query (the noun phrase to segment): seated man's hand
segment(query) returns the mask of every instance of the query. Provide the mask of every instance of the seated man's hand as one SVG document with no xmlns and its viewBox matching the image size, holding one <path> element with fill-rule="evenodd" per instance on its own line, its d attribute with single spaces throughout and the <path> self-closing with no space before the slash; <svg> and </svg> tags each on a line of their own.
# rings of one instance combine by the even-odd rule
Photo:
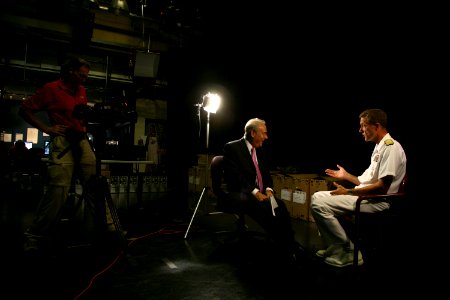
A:
<svg viewBox="0 0 450 300">
<path fill-rule="evenodd" d="M 347 194 L 347 189 L 341 185 L 335 182 L 333 182 L 333 184 L 336 188 L 336 190 L 331 191 L 330 194 L 333 195 L 343 195 Z"/>
<path fill-rule="evenodd" d="M 273 191 L 269 189 L 267 189 L 266 191 L 266 195 L 268 196 L 269 199 L 272 195 L 273 197 Z"/>
<path fill-rule="evenodd" d="M 259 191 L 255 194 L 255 198 L 256 197 L 258 201 L 263 202 L 261 201 L 265 201 L 269 199 L 269 196 L 266 195 Z"/>
</svg>

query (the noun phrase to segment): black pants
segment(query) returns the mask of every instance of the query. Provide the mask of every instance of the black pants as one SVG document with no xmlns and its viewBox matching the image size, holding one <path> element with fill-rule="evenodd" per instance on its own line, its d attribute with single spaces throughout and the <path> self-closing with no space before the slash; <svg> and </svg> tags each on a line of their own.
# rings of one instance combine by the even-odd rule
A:
<svg viewBox="0 0 450 300">
<path fill-rule="evenodd" d="M 269 200 L 262 202 L 258 201 L 252 194 L 247 194 L 239 192 L 231 192 L 226 195 L 227 203 L 232 211 L 239 213 L 243 213 L 247 215 L 260 225 L 273 240 L 283 246 L 290 247 L 295 244 L 295 237 L 289 213 L 285 204 L 282 200 L 275 198 L 278 206 L 275 210 L 275 216 L 273 216 L 271 205 Z"/>
</svg>

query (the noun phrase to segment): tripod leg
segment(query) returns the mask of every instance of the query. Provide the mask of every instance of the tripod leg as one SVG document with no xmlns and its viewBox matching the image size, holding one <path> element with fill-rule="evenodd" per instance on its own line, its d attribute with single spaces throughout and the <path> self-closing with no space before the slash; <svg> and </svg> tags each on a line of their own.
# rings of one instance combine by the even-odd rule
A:
<svg viewBox="0 0 450 300">
<path fill-rule="evenodd" d="M 101 177 L 104 193 L 105 199 L 112 217 L 114 227 L 119 238 L 120 243 L 122 243 L 126 248 L 127 242 L 124 233 L 122 229 L 120 221 L 114 204 L 112 198 L 107 181 L 105 177 Z"/>
<path fill-rule="evenodd" d="M 197 203 L 194 211 L 189 224 L 184 237 L 186 239 L 192 223 L 202 199 L 206 189 L 206 187 L 204 187 L 201 194 L 199 199 Z"/>
</svg>

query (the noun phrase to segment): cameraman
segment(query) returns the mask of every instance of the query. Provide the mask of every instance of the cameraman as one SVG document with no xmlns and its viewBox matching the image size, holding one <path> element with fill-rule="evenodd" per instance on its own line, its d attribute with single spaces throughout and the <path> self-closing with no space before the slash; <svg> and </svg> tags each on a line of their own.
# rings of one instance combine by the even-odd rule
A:
<svg viewBox="0 0 450 300">
<path fill-rule="evenodd" d="M 40 202 L 31 225 L 25 232 L 24 251 L 42 251 L 51 250 L 63 212 L 75 169 L 80 171 L 80 179 L 83 185 L 96 171 L 96 157 L 86 135 L 86 127 L 83 120 L 73 115 L 74 108 L 78 105 L 87 105 L 86 89 L 83 85 L 90 72 L 90 66 L 88 62 L 82 59 L 76 58 L 70 60 L 62 66 L 60 79 L 45 84 L 23 102 L 19 114 L 24 120 L 41 131 L 50 135 L 51 139 L 48 166 L 48 188 Z M 36 114 L 40 111 L 46 111 L 50 125 Z"/>
</svg>

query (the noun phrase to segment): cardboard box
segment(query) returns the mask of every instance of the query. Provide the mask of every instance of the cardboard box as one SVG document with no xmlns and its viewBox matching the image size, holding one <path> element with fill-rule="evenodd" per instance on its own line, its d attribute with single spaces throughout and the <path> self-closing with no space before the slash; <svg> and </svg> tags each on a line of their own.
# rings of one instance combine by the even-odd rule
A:
<svg viewBox="0 0 450 300">
<path fill-rule="evenodd" d="M 206 173 L 206 167 L 204 166 L 197 166 L 196 168 L 195 187 L 195 192 L 201 192 L 205 186 L 206 182 L 206 180 L 205 176 L 207 176 Z"/>
<path fill-rule="evenodd" d="M 288 174 L 287 176 L 291 177 L 295 179 L 307 179 L 322 178 L 316 173 L 307 173 L 303 174 Z"/>
<path fill-rule="evenodd" d="M 111 172 L 108 170 L 101 170 L 101 176 L 106 177 L 108 179 L 112 178 L 111 177 Z"/>
<path fill-rule="evenodd" d="M 203 166 L 210 165 L 212 160 L 215 155 L 209 154 L 210 155 L 204 154 L 198 154 L 197 157 L 198 157 L 197 162 L 198 166 Z"/>
<path fill-rule="evenodd" d="M 195 192 L 195 185 L 196 171 L 196 167 L 190 167 L 188 171 L 188 191 L 191 192 Z"/>
<path fill-rule="evenodd" d="M 160 176 L 158 177 L 159 183 L 159 188 L 158 192 L 163 193 L 168 191 L 168 177 L 166 176 Z"/>
<path fill-rule="evenodd" d="M 279 198 L 281 197 L 281 190 L 283 187 L 284 179 L 284 175 L 280 174 L 271 174 L 272 179 L 273 183 L 273 187 L 272 187 L 276 196 Z"/>
<path fill-rule="evenodd" d="M 310 179 L 298 177 L 293 178 L 293 187 L 294 191 L 293 196 L 293 206 L 292 217 L 296 219 L 301 219 L 307 221 L 309 220 L 310 196 Z"/>
<path fill-rule="evenodd" d="M 293 190 L 289 188 L 282 188 L 280 194 L 280 199 L 284 202 L 286 206 L 290 216 L 292 217 L 292 196 Z"/>
<path fill-rule="evenodd" d="M 119 194 L 120 192 L 120 181 L 119 176 L 111 176 L 110 181 L 110 192 L 113 194 Z"/>
<path fill-rule="evenodd" d="M 145 193 L 150 193 L 151 191 L 152 186 L 153 176 L 148 175 L 144 175 L 142 181 L 143 179 L 142 186 L 142 192 Z"/>
<path fill-rule="evenodd" d="M 332 190 L 336 189 L 336 188 L 333 183 L 336 182 L 340 183 L 341 180 L 335 178 L 330 176 L 321 176 L 320 179 L 326 180 L 328 188 L 327 190 Z M 345 186 L 345 183 L 344 184 Z"/>
<path fill-rule="evenodd" d="M 128 207 L 135 207 L 138 203 L 138 193 L 140 193 L 139 189 L 138 191 L 139 185 L 139 176 L 137 175 L 130 175 L 129 178 L 129 192 L 128 203 Z"/>
</svg>

